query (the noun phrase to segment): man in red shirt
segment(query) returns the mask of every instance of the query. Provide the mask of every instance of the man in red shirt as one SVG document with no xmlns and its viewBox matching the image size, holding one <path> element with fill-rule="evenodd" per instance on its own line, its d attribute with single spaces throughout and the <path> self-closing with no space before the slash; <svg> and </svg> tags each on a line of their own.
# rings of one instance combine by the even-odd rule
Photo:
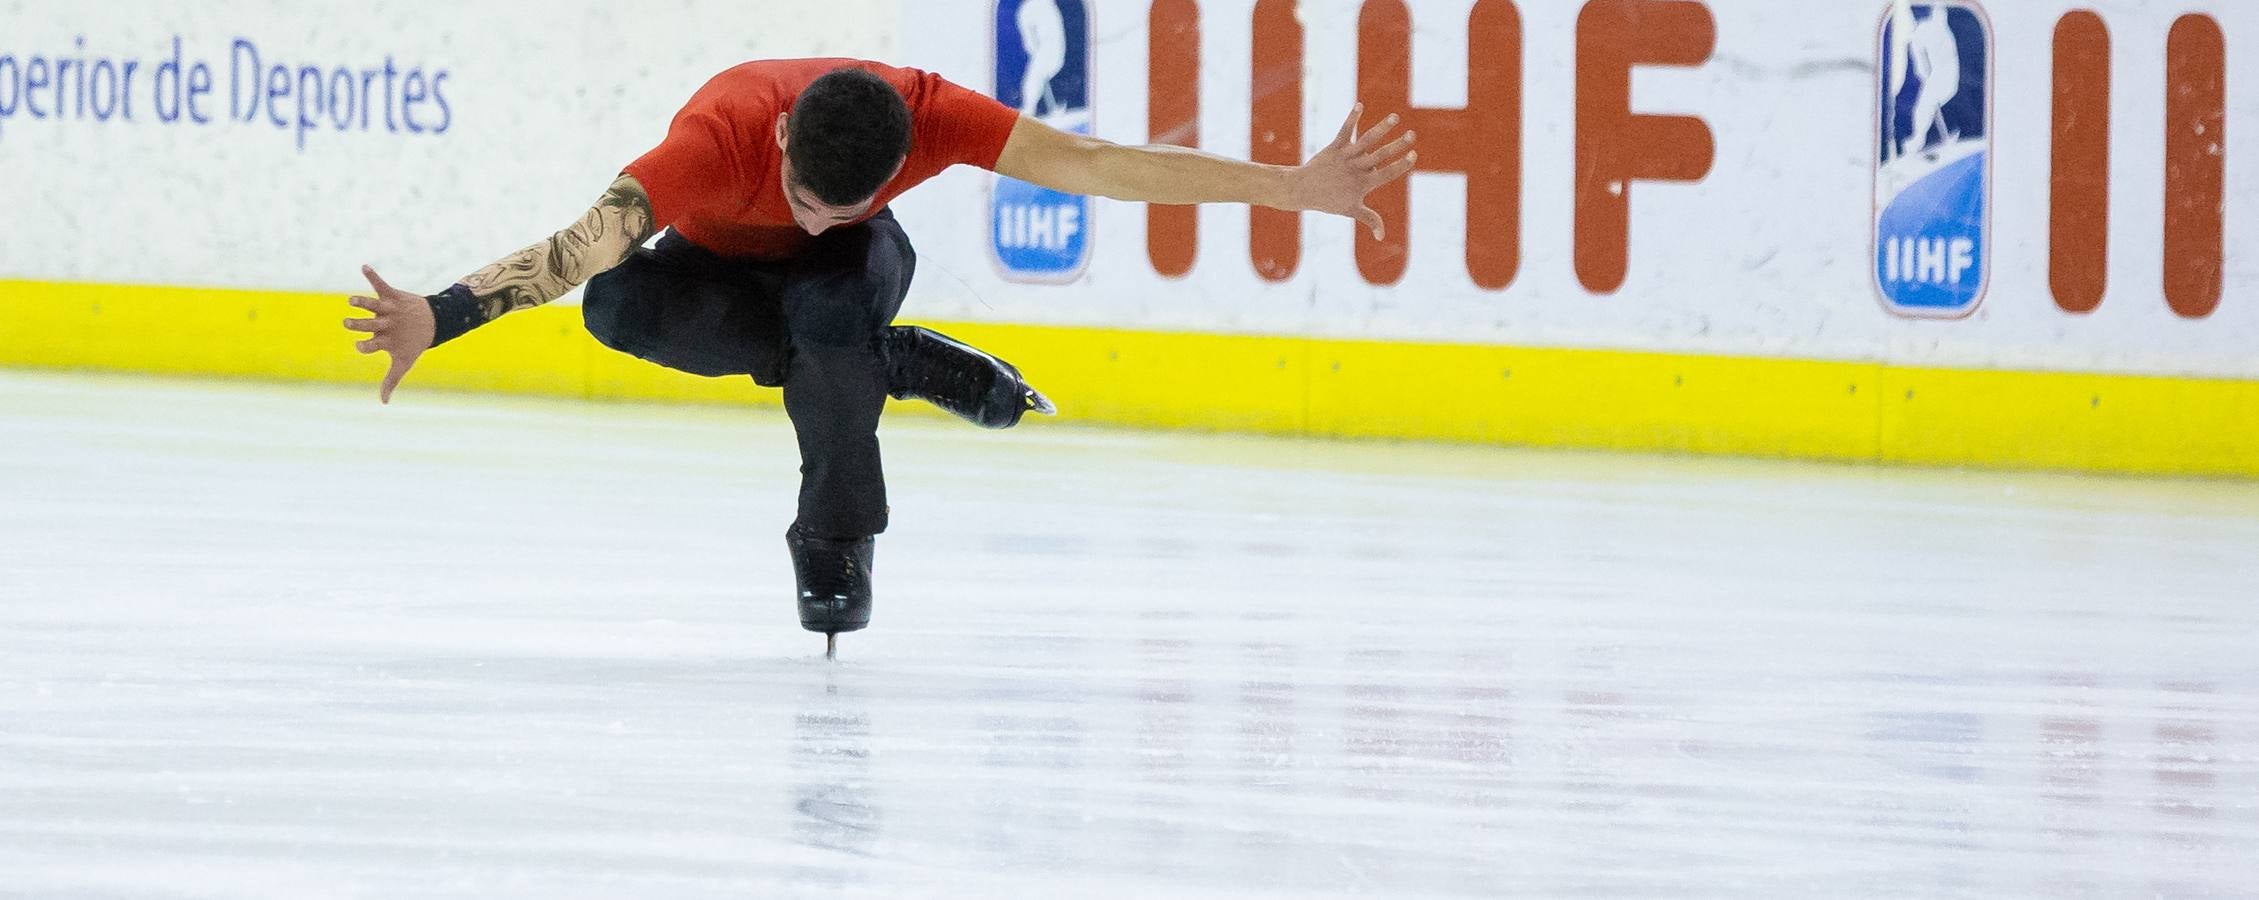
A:
<svg viewBox="0 0 2259 900">
<path fill-rule="evenodd" d="M 594 207 L 573 224 L 427 298 L 393 288 L 364 266 L 374 294 L 349 301 L 374 315 L 346 320 L 346 327 L 369 334 L 356 348 L 392 357 L 379 394 L 384 403 L 421 354 L 508 312 L 550 302 L 585 281 L 584 319 L 605 345 L 661 365 L 705 376 L 751 375 L 762 386 L 781 387 L 803 460 L 798 516 L 787 532 L 803 627 L 832 636 L 869 624 L 874 538 L 888 523 L 876 428 L 886 397 L 924 399 L 986 427 L 1011 427 L 1029 410 L 1052 411 L 1011 365 L 925 328 L 892 326 L 915 269 L 915 253 L 887 206 L 892 198 L 955 164 L 971 165 L 1062 192 L 1164 204 L 1232 202 L 1349 215 L 1380 236 L 1383 222 L 1362 198 L 1412 169 L 1411 132 L 1389 140 L 1397 116 L 1360 135 L 1355 110 L 1335 140 L 1300 167 L 1259 165 L 1174 146 L 1131 147 L 1061 131 L 929 72 L 846 58 L 746 62 L 711 79 L 676 116 L 663 143 L 625 168 Z"/>
</svg>

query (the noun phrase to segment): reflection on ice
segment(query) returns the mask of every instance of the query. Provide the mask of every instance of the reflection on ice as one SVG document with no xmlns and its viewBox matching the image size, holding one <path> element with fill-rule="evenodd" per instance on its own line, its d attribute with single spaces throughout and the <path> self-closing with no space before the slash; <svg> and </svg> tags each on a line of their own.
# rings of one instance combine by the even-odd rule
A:
<svg viewBox="0 0 2259 900">
<path fill-rule="evenodd" d="M 0 875 L 29 896 L 218 894 L 535 896 L 956 895 L 2238 895 L 2259 889 L 2259 676 L 2250 664 L 2259 488 L 1380 446 L 1338 446 L 1031 429 L 1002 436 L 912 421 L 888 426 L 897 528 L 883 539 L 876 625 L 845 640 L 836 665 L 795 624 L 767 517 L 788 513 L 795 460 L 782 418 L 762 414 L 431 398 L 373 413 L 358 394 L 0 375 Z M 357 484 L 419 484 L 416 503 L 373 506 Z M 1029 473 L 1025 483 L 957 478 L 976 465 Z"/>
</svg>

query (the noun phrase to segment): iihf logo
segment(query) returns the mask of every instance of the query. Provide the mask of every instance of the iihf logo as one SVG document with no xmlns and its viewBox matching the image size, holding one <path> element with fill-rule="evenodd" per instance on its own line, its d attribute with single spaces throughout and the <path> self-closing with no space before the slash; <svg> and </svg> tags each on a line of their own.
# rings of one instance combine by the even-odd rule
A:
<svg viewBox="0 0 2259 900">
<path fill-rule="evenodd" d="M 995 9 L 995 96 L 999 101 L 1060 130 L 1086 135 L 1091 133 L 1089 16 L 1085 0 L 998 0 Z M 1018 281 L 1061 282 L 1077 279 L 1089 260 L 1090 203 L 1087 197 L 1066 194 L 998 175 L 992 191 L 990 225 L 992 255 L 1005 278 Z"/>
<path fill-rule="evenodd" d="M 1886 307 L 1907 316 L 1962 317 L 1972 313 L 1981 302 L 1987 279 L 1991 138 L 1989 24 L 1973 0 L 1893 1 L 1880 29 L 1878 137 L 1875 184 L 1875 277 Z"/>
</svg>

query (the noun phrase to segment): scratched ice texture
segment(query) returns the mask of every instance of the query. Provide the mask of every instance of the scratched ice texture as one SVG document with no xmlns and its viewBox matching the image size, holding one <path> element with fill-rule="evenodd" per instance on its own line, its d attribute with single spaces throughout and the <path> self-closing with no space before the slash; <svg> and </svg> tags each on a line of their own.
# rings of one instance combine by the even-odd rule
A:
<svg viewBox="0 0 2259 900">
<path fill-rule="evenodd" d="M 877 619 L 830 663 L 793 618 L 783 544 L 798 464 L 787 422 L 775 411 L 534 402 L 406 391 L 391 408 L 364 391 L 0 373 L 0 894 L 34 897 L 1389 896 L 2259 896 L 2259 485 L 1105 432 L 1043 422 L 1005 434 L 896 414 L 884 430 L 896 525 L 879 542 Z"/>
</svg>

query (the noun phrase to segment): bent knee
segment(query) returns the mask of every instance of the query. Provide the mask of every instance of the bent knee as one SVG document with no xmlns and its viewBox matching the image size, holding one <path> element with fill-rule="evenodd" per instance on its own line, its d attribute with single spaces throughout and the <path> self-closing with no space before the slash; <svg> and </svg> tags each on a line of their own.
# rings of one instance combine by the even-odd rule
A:
<svg viewBox="0 0 2259 900">
<path fill-rule="evenodd" d="M 846 347 L 868 346 L 888 324 L 877 320 L 867 299 L 836 295 L 811 299 L 789 313 L 789 327 L 794 343 L 799 346 Z"/>
<path fill-rule="evenodd" d="M 584 323 L 588 331 L 601 343 L 616 350 L 625 350 L 620 346 L 622 337 L 626 332 L 622 320 L 627 304 L 628 291 L 624 283 L 625 277 L 618 268 L 597 275 L 590 279 L 584 290 L 582 308 Z"/>
</svg>

